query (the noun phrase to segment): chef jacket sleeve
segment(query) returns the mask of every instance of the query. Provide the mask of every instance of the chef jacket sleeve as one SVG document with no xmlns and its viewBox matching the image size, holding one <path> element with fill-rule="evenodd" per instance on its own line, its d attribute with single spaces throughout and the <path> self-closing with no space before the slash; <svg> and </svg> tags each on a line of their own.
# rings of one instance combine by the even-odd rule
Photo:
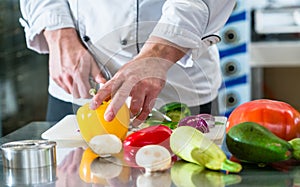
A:
<svg viewBox="0 0 300 187">
<path fill-rule="evenodd" d="M 22 16 L 19 20 L 21 24 L 24 28 L 27 46 L 31 49 L 36 51 L 40 53 L 48 53 L 48 45 L 43 34 L 43 30 L 53 30 L 57 29 L 70 27 L 74 28 L 73 20 L 70 12 L 69 5 L 67 0 L 20 0 L 20 7 Z"/>
<path fill-rule="evenodd" d="M 224 25 L 229 17 L 232 11 L 235 4 L 235 0 L 228 0 L 224 1 L 216 0 L 167 0 L 163 6 L 162 15 L 158 23 L 151 34 L 155 36 L 160 37 L 178 45 L 185 48 L 191 49 L 192 58 L 195 60 L 199 58 L 204 51 L 211 45 L 218 42 L 219 40 L 215 33 L 217 33 Z M 181 65 L 189 67 L 192 64 L 181 64 Z M 189 63 L 193 63 L 190 60 Z"/>
</svg>

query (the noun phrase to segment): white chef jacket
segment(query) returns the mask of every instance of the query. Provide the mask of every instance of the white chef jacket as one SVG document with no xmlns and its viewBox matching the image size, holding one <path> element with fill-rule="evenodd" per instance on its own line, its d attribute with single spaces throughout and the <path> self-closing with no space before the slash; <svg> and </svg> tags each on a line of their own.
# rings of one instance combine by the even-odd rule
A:
<svg viewBox="0 0 300 187">
<path fill-rule="evenodd" d="M 219 38 L 215 35 L 224 24 L 230 15 L 235 4 L 235 0 L 122 0 L 20 0 L 20 4 L 22 15 L 20 21 L 24 28 L 28 48 L 32 49 L 40 53 L 48 53 L 48 46 L 42 32 L 44 30 L 53 30 L 63 28 L 76 28 L 80 37 L 87 46 L 98 62 L 104 64 L 110 71 L 113 74 L 123 65 L 137 55 L 140 49 L 150 35 L 155 36 L 165 39 L 182 47 L 190 49 L 189 53 L 180 60 L 168 71 L 166 84 L 159 96 L 156 102 L 157 107 L 169 102 L 178 101 L 193 106 L 204 104 L 209 102 L 216 98 L 220 86 L 222 81 L 220 70 L 218 50 L 214 44 L 218 42 Z M 80 104 L 80 105 L 88 101 L 80 99 L 75 99 L 61 88 L 50 78 L 49 93 L 53 96 L 64 101 Z M 89 37 L 89 42 L 83 40 Z"/>
</svg>

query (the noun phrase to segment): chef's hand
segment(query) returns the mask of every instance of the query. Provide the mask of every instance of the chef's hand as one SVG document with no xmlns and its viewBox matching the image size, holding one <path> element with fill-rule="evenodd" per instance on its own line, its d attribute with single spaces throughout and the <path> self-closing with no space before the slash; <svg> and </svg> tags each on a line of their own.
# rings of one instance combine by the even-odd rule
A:
<svg viewBox="0 0 300 187">
<path fill-rule="evenodd" d="M 105 81 L 100 72 L 100 70 L 93 58 L 88 51 L 83 45 L 80 40 L 76 31 L 74 28 L 63 28 L 65 29 L 52 30 L 52 31 L 46 29 L 43 33 L 47 41 L 49 48 L 49 73 L 51 78 L 62 88 L 68 93 L 73 95 L 74 98 L 89 98 L 90 96 L 89 91 L 91 87 L 89 80 L 90 75 L 97 83 L 104 83 Z"/>
<path fill-rule="evenodd" d="M 155 103 L 157 97 L 163 88 L 165 84 L 167 72 L 170 67 L 181 58 L 182 58 L 187 50 L 160 38 L 156 37 L 151 37 L 145 44 L 141 51 L 137 56 L 122 67 L 115 75 L 112 79 L 102 86 L 94 97 L 90 107 L 95 110 L 106 98 L 111 97 L 113 98 L 104 115 L 105 120 L 109 121 L 113 120 L 116 114 L 129 96 L 132 96 L 130 107 L 130 109 L 132 116 L 136 116 L 133 122 L 133 126 L 137 126 L 147 118 Z"/>
</svg>

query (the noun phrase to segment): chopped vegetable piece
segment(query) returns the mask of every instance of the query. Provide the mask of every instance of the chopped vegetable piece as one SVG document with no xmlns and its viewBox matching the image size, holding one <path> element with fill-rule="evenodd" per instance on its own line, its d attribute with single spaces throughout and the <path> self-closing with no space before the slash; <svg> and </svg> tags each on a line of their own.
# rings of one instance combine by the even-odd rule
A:
<svg viewBox="0 0 300 187">
<path fill-rule="evenodd" d="M 172 134 L 170 140 L 170 145 L 173 152 L 175 154 L 184 160 L 204 166 L 209 169 L 214 170 L 221 170 L 223 171 L 237 173 L 241 171 L 242 167 L 239 163 L 233 162 L 227 159 L 225 153 L 220 149 L 221 148 L 209 139 L 205 137 L 205 135 L 198 130 L 192 127 L 188 126 L 182 126 L 175 129 Z"/>
</svg>

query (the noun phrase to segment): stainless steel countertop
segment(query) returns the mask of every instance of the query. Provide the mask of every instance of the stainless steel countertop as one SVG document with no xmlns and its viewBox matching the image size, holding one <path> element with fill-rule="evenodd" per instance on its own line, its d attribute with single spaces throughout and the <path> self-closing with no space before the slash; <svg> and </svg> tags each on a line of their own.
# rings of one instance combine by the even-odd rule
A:
<svg viewBox="0 0 300 187">
<path fill-rule="evenodd" d="M 142 169 L 122 166 L 122 170 L 118 170 L 115 164 L 97 165 L 103 170 L 97 174 L 99 175 L 88 175 L 90 173 L 82 170 L 82 156 L 85 155 L 85 149 L 81 147 L 63 147 L 57 147 L 57 158 L 56 181 L 47 184 L 35 185 L 36 186 L 66 187 L 69 186 L 73 187 L 90 186 L 111 186 L 120 187 L 124 186 L 128 187 L 135 186 L 160 186 L 175 186 L 178 182 L 178 178 L 182 177 L 180 180 L 187 186 L 206 186 L 210 187 L 237 186 L 246 186 L 244 187 L 253 186 L 300 186 L 300 161 L 291 161 L 270 166 L 261 167 L 251 164 L 243 165 L 243 170 L 240 174 L 234 175 L 229 175 L 219 172 L 205 170 L 195 171 L 187 170 L 183 167 L 178 169 L 182 171 L 177 171 L 185 174 L 179 177 L 176 173 L 172 171 L 173 168 L 166 172 L 157 173 L 150 175 L 146 175 Z M 0 144 L 18 140 L 41 139 L 41 134 L 51 127 L 54 123 L 40 122 L 32 122 L 20 129 L 0 139 Z M 2 156 L 1 155 L 0 166 L 0 184 L 4 184 L 4 178 L 6 176 L 3 169 Z M 104 179 L 100 175 L 115 176 L 109 179 Z M 91 160 L 87 160 L 85 164 L 87 165 L 91 165 Z M 110 170 L 111 166 L 114 173 L 105 172 Z M 91 180 L 99 184 L 90 184 Z M 117 171 L 121 171 L 121 173 L 116 173 Z"/>
</svg>

